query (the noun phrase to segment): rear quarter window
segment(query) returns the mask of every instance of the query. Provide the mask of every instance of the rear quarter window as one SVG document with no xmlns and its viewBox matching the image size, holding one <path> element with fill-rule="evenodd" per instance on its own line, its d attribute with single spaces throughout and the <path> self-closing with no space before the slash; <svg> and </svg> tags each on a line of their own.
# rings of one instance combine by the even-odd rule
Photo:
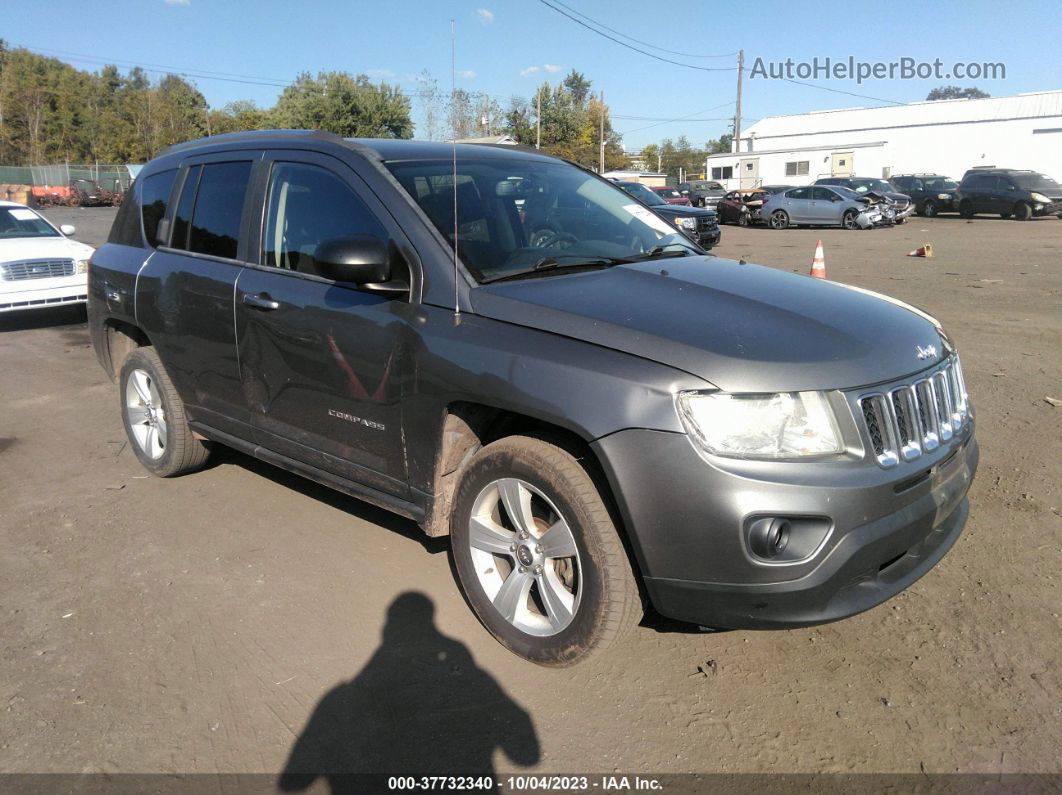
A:
<svg viewBox="0 0 1062 795">
<path fill-rule="evenodd" d="M 141 187 L 140 202 L 144 236 L 150 246 L 156 247 L 164 242 L 157 238 L 159 223 L 166 214 L 169 200 L 177 170 L 172 169 L 151 175 L 145 178 Z"/>
<path fill-rule="evenodd" d="M 116 215 L 109 234 L 107 242 L 112 244 L 139 247 L 143 247 L 144 243 L 141 230 L 138 194 L 140 188 L 135 182 L 128 190 Z"/>
</svg>

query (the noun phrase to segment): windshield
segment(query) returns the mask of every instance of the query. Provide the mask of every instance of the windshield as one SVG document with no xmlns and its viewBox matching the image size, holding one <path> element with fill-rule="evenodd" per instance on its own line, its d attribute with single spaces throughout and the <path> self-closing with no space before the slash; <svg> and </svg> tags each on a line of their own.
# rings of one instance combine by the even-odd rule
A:
<svg viewBox="0 0 1062 795">
<path fill-rule="evenodd" d="M 510 157 L 481 159 L 467 158 L 458 160 L 456 186 L 457 210 L 457 249 L 460 259 L 479 282 L 491 281 L 556 263 L 566 267 L 581 263 L 596 264 L 650 255 L 672 246 L 677 254 L 689 250 L 702 253 L 677 229 L 612 184 L 567 163 Z M 454 243 L 455 229 L 453 163 L 449 160 L 391 161 L 385 165 L 450 245 Z M 644 186 L 639 186 L 658 202 L 665 203 Z"/>
<path fill-rule="evenodd" d="M 924 181 L 924 188 L 927 190 L 939 191 L 948 190 L 954 190 L 958 188 L 958 184 L 955 180 L 944 178 L 937 179 L 928 179 Z"/>
<path fill-rule="evenodd" d="M 0 207 L 0 239 L 21 238 L 60 237 L 59 232 L 33 210 L 22 207 Z"/>
<path fill-rule="evenodd" d="M 656 192 L 666 198 L 682 198 L 682 194 L 678 190 L 674 189 L 662 189 Z"/>
<path fill-rule="evenodd" d="M 858 179 L 853 181 L 853 188 L 857 193 L 862 194 L 869 192 L 884 193 L 897 191 L 888 182 L 878 179 Z"/>
<path fill-rule="evenodd" d="M 651 206 L 665 205 L 667 202 L 663 200 L 659 194 L 640 183 L 628 182 L 621 182 L 617 183 L 623 190 L 647 204 Z"/>
<path fill-rule="evenodd" d="M 1054 196 L 1062 195 L 1062 187 L 1053 179 L 1044 174 L 1022 174 L 1011 176 L 1019 188 L 1027 191 L 1046 192 Z"/>
</svg>

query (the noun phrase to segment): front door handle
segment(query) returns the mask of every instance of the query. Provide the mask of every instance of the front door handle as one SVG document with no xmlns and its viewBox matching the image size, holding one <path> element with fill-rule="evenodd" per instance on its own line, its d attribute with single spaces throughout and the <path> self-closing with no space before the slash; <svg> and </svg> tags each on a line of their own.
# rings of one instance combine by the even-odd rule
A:
<svg viewBox="0 0 1062 795">
<path fill-rule="evenodd" d="M 258 294 L 244 294 L 243 299 L 243 303 L 247 305 L 255 308 L 269 311 L 278 309 L 280 305 L 276 300 L 271 299 L 267 293 L 262 293 Z"/>
</svg>

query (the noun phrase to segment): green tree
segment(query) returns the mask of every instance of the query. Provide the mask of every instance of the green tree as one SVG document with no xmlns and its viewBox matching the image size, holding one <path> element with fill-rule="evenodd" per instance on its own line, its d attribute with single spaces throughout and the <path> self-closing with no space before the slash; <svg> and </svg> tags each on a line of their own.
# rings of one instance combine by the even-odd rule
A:
<svg viewBox="0 0 1062 795">
<path fill-rule="evenodd" d="M 931 101 L 968 98 L 970 99 L 989 98 L 989 94 L 975 87 L 962 88 L 958 86 L 950 85 L 935 88 L 928 93 L 926 100 Z"/>
<path fill-rule="evenodd" d="M 733 144 L 733 135 L 728 133 L 721 136 L 717 139 L 708 140 L 706 147 L 706 154 L 712 154 L 731 153 Z"/>
<path fill-rule="evenodd" d="M 326 130 L 345 137 L 410 138 L 413 132 L 409 101 L 398 88 L 382 82 L 374 86 L 363 73 L 354 77 L 344 72 L 322 72 L 315 78 L 308 73 L 299 74 L 294 84 L 284 89 L 274 109 L 274 120 L 283 127 Z"/>
</svg>

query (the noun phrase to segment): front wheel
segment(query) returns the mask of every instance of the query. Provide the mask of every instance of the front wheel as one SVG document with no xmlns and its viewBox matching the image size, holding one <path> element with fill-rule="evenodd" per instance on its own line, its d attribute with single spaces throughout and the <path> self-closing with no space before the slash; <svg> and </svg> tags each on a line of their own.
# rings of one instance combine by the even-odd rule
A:
<svg viewBox="0 0 1062 795">
<path fill-rule="evenodd" d="M 183 404 L 153 347 L 143 347 L 135 350 L 128 356 L 122 366 L 119 379 L 122 419 L 133 450 L 141 464 L 150 472 L 160 477 L 171 477 L 200 469 L 206 462 L 210 452 L 207 443 L 195 437 L 188 425 Z"/>
<path fill-rule="evenodd" d="M 537 664 L 557 666 L 571 665 L 613 644 L 641 619 L 641 602 L 631 565 L 608 510 L 591 477 L 575 457 L 562 448 L 535 438 L 516 436 L 497 441 L 481 449 L 469 463 L 456 493 L 451 528 L 453 561 L 465 595 L 478 618 L 496 639 L 515 653 Z"/>
<path fill-rule="evenodd" d="M 775 210 L 769 217 L 769 226 L 771 229 L 782 230 L 786 229 L 790 224 L 789 217 L 785 211 L 781 210 Z"/>
<path fill-rule="evenodd" d="M 974 215 L 974 211 L 972 203 L 967 200 L 960 202 L 959 209 L 959 213 L 962 218 L 968 219 L 972 219 Z"/>
<path fill-rule="evenodd" d="M 742 227 L 746 227 L 750 224 L 748 213 L 741 213 L 738 217 L 738 225 Z"/>
<path fill-rule="evenodd" d="M 856 220 L 858 216 L 858 210 L 850 209 L 846 210 L 842 218 L 842 223 L 845 229 L 852 230 L 860 228 Z"/>
<path fill-rule="evenodd" d="M 1017 202 L 1014 208 L 1013 214 L 1015 219 L 1019 221 L 1026 221 L 1031 219 L 1033 214 L 1032 208 L 1027 202 Z"/>
<path fill-rule="evenodd" d="M 927 200 L 924 204 L 922 214 L 927 217 L 935 217 L 940 213 L 936 203 L 931 200 Z"/>
</svg>

